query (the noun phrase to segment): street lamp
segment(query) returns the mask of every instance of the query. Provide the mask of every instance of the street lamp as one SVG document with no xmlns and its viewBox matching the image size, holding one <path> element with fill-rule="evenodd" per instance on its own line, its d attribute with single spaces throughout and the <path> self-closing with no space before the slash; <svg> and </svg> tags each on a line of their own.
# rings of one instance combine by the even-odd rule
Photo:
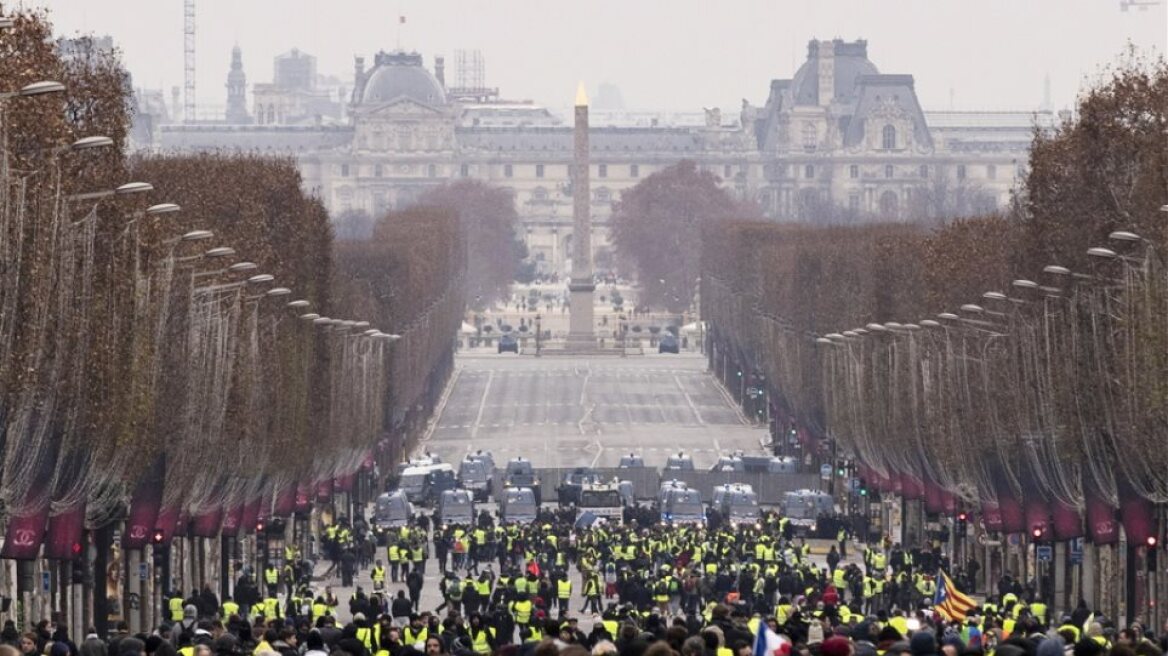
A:
<svg viewBox="0 0 1168 656">
<path fill-rule="evenodd" d="M 228 271 L 234 273 L 250 271 L 256 270 L 258 267 L 255 263 L 248 261 L 234 263 L 228 267 Z"/>
<path fill-rule="evenodd" d="M 65 91 L 65 87 L 62 83 L 55 81 L 40 81 L 28 84 L 16 91 L 0 93 L 0 101 L 16 97 L 29 97 L 61 92 Z"/>
<path fill-rule="evenodd" d="M 208 258 L 216 258 L 229 257 L 235 255 L 236 253 L 235 249 L 228 247 L 217 247 L 205 251 L 203 255 Z"/>
<path fill-rule="evenodd" d="M 287 303 L 287 307 L 291 308 L 300 309 L 310 307 L 311 303 L 307 300 L 301 299 L 297 299 L 299 300 L 294 300 Z"/>
</svg>

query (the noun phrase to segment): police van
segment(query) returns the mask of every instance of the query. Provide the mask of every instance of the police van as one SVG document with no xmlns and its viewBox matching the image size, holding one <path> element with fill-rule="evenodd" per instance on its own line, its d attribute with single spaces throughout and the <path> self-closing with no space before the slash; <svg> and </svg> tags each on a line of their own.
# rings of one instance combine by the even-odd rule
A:
<svg viewBox="0 0 1168 656">
<path fill-rule="evenodd" d="M 413 506 L 403 491 L 399 490 L 394 492 L 381 494 L 376 501 L 373 522 L 375 526 L 381 529 L 399 528 L 407 526 L 414 512 Z"/>
<path fill-rule="evenodd" d="M 526 487 L 507 487 L 499 499 L 499 516 L 502 524 L 530 524 L 535 522 L 538 514 L 539 506 L 531 489 Z"/>
<path fill-rule="evenodd" d="M 473 497 L 470 491 L 461 489 L 445 490 L 440 496 L 435 514 L 436 521 L 441 528 L 456 526 L 472 527 L 475 523 L 475 514 Z"/>
<path fill-rule="evenodd" d="M 625 503 L 619 484 L 610 484 L 588 483 L 581 486 L 578 508 L 581 514 L 588 512 L 599 518 L 603 518 L 611 522 L 618 522 L 622 520 Z"/>
<path fill-rule="evenodd" d="M 661 500 L 659 508 L 661 522 L 670 525 L 677 525 L 688 524 L 697 525 L 704 524 L 706 519 L 704 507 L 700 491 L 688 488 L 685 484 L 676 481 L 672 481 L 663 486 L 661 494 Z"/>
<path fill-rule="evenodd" d="M 428 484 L 432 478 L 431 474 L 435 472 L 450 472 L 453 476 L 453 467 L 447 463 L 436 463 L 432 464 L 420 465 L 408 467 L 402 471 L 399 482 L 399 488 L 411 502 L 421 502 L 428 496 Z"/>
<path fill-rule="evenodd" d="M 679 452 L 668 456 L 664 469 L 667 471 L 694 471 L 695 467 L 691 456 L 683 452 Z"/>
<path fill-rule="evenodd" d="M 714 486 L 711 504 L 730 525 L 751 524 L 757 524 L 760 520 L 760 512 L 756 494 L 750 485 L 737 483 Z"/>
<path fill-rule="evenodd" d="M 458 477 L 459 484 L 464 488 L 471 491 L 479 501 L 486 501 L 489 497 L 493 483 L 494 473 L 494 462 L 489 453 L 481 452 L 477 454 L 468 454 L 461 462 L 459 466 Z"/>
<path fill-rule="evenodd" d="M 784 496 L 783 509 L 784 516 L 789 519 L 797 534 L 806 535 L 815 533 L 817 519 L 822 515 L 828 515 L 834 512 L 834 500 L 831 494 L 823 492 L 804 489 L 791 492 L 787 492 Z"/>
</svg>

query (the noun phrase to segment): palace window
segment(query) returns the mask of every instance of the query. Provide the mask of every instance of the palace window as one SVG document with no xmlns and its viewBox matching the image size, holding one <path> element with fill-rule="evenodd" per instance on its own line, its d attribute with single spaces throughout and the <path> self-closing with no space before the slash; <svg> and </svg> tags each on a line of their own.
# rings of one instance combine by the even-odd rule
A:
<svg viewBox="0 0 1168 656">
<path fill-rule="evenodd" d="M 545 174 L 545 166 L 542 164 L 537 164 L 535 169 L 536 177 L 539 178 L 543 178 Z"/>
<path fill-rule="evenodd" d="M 630 164 L 630 178 L 639 178 L 639 165 L 635 164 Z"/>
<path fill-rule="evenodd" d="M 851 165 L 849 168 L 849 176 L 851 179 L 855 179 L 859 178 L 859 165 Z"/>
<path fill-rule="evenodd" d="M 923 179 L 927 179 L 929 176 L 929 170 L 928 165 L 921 165 L 919 169 L 919 176 Z"/>
<path fill-rule="evenodd" d="M 341 176 L 344 177 L 348 177 L 349 175 L 349 165 L 347 164 L 342 164 L 341 167 Z"/>
<path fill-rule="evenodd" d="M 429 164 L 427 168 L 427 176 L 431 178 L 437 177 L 437 166 L 434 164 Z"/>
<path fill-rule="evenodd" d="M 964 164 L 956 166 L 956 176 L 958 180 L 964 180 L 966 177 L 966 168 Z"/>
<path fill-rule="evenodd" d="M 470 173 L 468 164 L 462 164 L 460 167 L 460 176 L 465 178 L 469 177 Z"/>
<path fill-rule="evenodd" d="M 883 127 L 882 138 L 882 148 L 886 150 L 896 149 L 896 128 L 890 124 Z"/>
<path fill-rule="evenodd" d="M 513 166 L 510 164 L 504 164 L 504 174 L 505 178 L 511 178 L 513 175 Z"/>
<path fill-rule="evenodd" d="M 813 164 L 806 164 L 804 170 L 804 178 L 811 179 L 815 177 L 815 168 Z"/>
<path fill-rule="evenodd" d="M 607 164 L 598 164 L 598 178 L 607 178 Z"/>
<path fill-rule="evenodd" d="M 986 177 L 991 180 L 996 179 L 996 165 L 990 164 L 986 168 Z"/>
<path fill-rule="evenodd" d="M 374 164 L 374 176 L 379 178 L 383 176 L 383 168 L 381 164 Z"/>
<path fill-rule="evenodd" d="M 894 169 L 892 165 L 886 165 L 884 171 L 884 176 L 889 179 L 893 178 L 894 174 Z"/>
<path fill-rule="evenodd" d="M 817 148 L 818 138 L 817 131 L 815 125 L 809 122 L 803 125 L 803 145 L 805 150 L 813 151 Z"/>
</svg>

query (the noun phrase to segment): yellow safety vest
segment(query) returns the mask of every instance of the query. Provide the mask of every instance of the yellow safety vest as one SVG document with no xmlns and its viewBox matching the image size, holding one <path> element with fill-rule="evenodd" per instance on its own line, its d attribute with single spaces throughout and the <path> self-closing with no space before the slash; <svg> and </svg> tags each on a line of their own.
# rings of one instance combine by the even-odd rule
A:
<svg viewBox="0 0 1168 656">
<path fill-rule="evenodd" d="M 178 653 L 182 656 L 193 656 L 194 652 L 194 646 L 185 646 L 178 649 Z"/>
<path fill-rule="evenodd" d="M 560 599 L 569 599 L 571 595 L 572 585 L 570 580 L 562 579 L 557 582 L 557 597 Z"/>
<path fill-rule="evenodd" d="M 265 570 L 265 579 L 268 584 L 273 585 L 278 583 L 279 577 L 279 570 L 273 567 L 270 567 Z"/>
<path fill-rule="evenodd" d="M 169 600 L 168 605 L 172 621 L 181 621 L 183 618 L 183 612 L 184 600 L 180 597 L 174 597 Z"/>
<path fill-rule="evenodd" d="M 232 601 L 225 601 L 222 605 L 223 614 L 227 619 L 233 615 L 238 615 L 240 608 L 236 602 Z"/>
<path fill-rule="evenodd" d="M 471 631 L 472 643 L 472 649 L 475 653 L 482 654 L 491 654 L 490 639 L 496 635 L 494 627 L 480 628 L 477 632 L 473 630 Z"/>
<path fill-rule="evenodd" d="M 388 558 L 389 562 L 394 563 L 398 562 L 400 558 L 399 553 L 399 547 L 396 545 L 390 545 L 388 549 Z"/>
<path fill-rule="evenodd" d="M 532 604 L 529 600 L 513 601 L 511 608 L 516 624 L 526 625 L 530 621 L 532 610 Z"/>
<path fill-rule="evenodd" d="M 327 604 L 320 602 L 314 602 L 312 605 L 312 616 L 314 623 L 319 618 L 328 614 L 329 608 Z"/>
<path fill-rule="evenodd" d="M 264 608 L 264 617 L 269 620 L 274 619 L 278 619 L 280 616 L 280 611 L 278 599 L 269 597 L 263 600 Z"/>
<path fill-rule="evenodd" d="M 428 627 L 422 627 L 416 634 L 411 626 L 405 626 L 402 631 L 404 645 L 412 645 L 421 642 L 425 642 L 428 637 Z"/>
<path fill-rule="evenodd" d="M 372 581 L 376 583 L 379 582 L 384 582 L 386 577 L 384 568 L 375 566 L 372 570 L 371 577 L 372 575 Z"/>
</svg>

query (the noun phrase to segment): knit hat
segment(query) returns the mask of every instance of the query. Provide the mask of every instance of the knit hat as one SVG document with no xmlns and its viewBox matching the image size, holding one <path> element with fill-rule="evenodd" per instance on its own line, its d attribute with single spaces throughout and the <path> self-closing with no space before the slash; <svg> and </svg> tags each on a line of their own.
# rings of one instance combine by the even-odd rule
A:
<svg viewBox="0 0 1168 656">
<path fill-rule="evenodd" d="M 851 650 L 850 642 L 846 638 L 834 636 L 823 642 L 820 648 L 820 652 L 822 656 L 850 656 Z"/>
</svg>

